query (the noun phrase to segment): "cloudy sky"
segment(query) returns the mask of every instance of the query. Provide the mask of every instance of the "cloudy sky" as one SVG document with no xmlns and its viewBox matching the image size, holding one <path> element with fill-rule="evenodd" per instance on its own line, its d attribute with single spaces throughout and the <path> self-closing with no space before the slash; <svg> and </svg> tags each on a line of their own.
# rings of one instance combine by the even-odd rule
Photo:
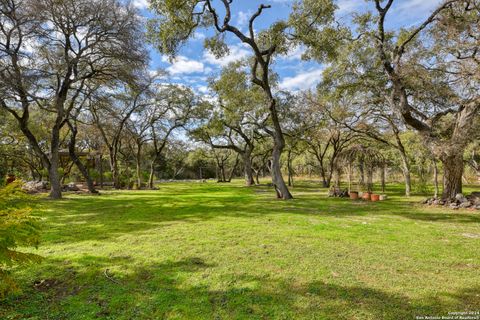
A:
<svg viewBox="0 0 480 320">
<path fill-rule="evenodd" d="M 215 76 L 223 66 L 230 62 L 249 55 L 249 49 L 244 46 L 231 34 L 227 35 L 227 40 L 230 45 L 230 55 L 219 60 L 214 58 L 211 54 L 203 49 L 203 40 L 212 34 L 212 30 L 198 30 L 194 37 L 181 51 L 177 59 L 172 62 L 152 49 L 150 50 L 151 56 L 151 70 L 164 69 L 169 72 L 171 81 L 188 85 L 201 93 L 207 93 L 206 81 L 208 77 Z M 307 89 L 315 86 L 321 78 L 322 72 L 322 66 L 317 63 L 300 60 L 302 49 L 297 49 L 288 55 L 277 60 L 274 69 L 280 76 L 280 89 L 292 90 Z M 247 27 L 249 17 L 257 9 L 260 4 L 271 4 L 272 8 L 264 11 L 262 15 L 256 22 L 256 30 L 261 30 L 277 20 L 286 18 L 289 14 L 294 0 L 234 0 L 232 24 L 245 31 Z M 388 16 L 388 28 L 395 28 L 414 25 L 425 19 L 434 8 L 440 4 L 442 0 L 396 0 Z M 336 16 L 346 22 L 352 12 L 370 10 L 373 3 L 363 0 L 336 0 L 339 10 Z M 147 18 L 150 15 L 148 11 L 148 0 L 134 0 L 133 2 Z"/>
</svg>

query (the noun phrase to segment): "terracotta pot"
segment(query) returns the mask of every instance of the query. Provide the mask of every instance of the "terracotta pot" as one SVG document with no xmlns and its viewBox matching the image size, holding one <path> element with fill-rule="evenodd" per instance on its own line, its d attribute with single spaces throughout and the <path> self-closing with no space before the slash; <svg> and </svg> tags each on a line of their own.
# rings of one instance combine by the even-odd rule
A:
<svg viewBox="0 0 480 320">
<path fill-rule="evenodd" d="M 9 174 L 8 174 L 6 179 L 6 183 L 7 185 L 15 181 L 16 179 L 15 175 Z"/>
<path fill-rule="evenodd" d="M 380 200 L 380 195 L 376 194 L 372 194 L 371 197 L 371 201 L 375 202 Z"/>
<path fill-rule="evenodd" d="M 350 199 L 356 200 L 359 197 L 358 192 L 354 191 L 353 191 L 351 192 L 350 193 Z"/>
<path fill-rule="evenodd" d="M 371 193 L 367 192 L 364 192 L 362 197 L 363 199 L 368 201 L 369 200 L 371 199 Z"/>
</svg>

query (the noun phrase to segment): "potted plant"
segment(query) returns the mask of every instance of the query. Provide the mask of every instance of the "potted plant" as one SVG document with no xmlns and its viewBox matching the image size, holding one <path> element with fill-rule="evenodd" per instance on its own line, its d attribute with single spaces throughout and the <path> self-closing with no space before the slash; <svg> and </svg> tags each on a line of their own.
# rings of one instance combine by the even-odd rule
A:
<svg viewBox="0 0 480 320">
<path fill-rule="evenodd" d="M 350 199 L 351 199 L 355 200 L 359 198 L 359 194 L 358 191 L 351 191 L 350 194 Z"/>
<path fill-rule="evenodd" d="M 6 182 L 7 185 L 15 181 L 16 179 L 15 175 L 13 173 L 9 173 L 8 175 L 7 173 Z"/>
<path fill-rule="evenodd" d="M 371 194 L 371 201 L 376 202 L 380 200 L 380 195 L 378 194 Z"/>
<path fill-rule="evenodd" d="M 366 192 L 364 192 L 362 196 L 362 199 L 367 200 L 367 201 L 372 199 L 371 198 L 372 193 L 368 191 Z"/>
</svg>

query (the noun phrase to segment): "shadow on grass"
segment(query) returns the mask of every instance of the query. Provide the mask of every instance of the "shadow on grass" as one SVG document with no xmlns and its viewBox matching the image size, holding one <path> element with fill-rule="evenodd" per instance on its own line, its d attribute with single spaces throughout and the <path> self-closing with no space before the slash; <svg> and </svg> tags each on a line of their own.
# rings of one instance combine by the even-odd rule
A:
<svg viewBox="0 0 480 320">
<path fill-rule="evenodd" d="M 194 223 L 223 217 L 236 218 L 243 218 L 283 214 L 310 215 L 343 218 L 347 217 L 370 216 L 397 217 L 426 222 L 467 223 L 480 223 L 480 213 L 468 211 L 458 211 L 454 212 L 441 208 L 425 208 L 416 203 L 394 195 L 389 201 L 373 203 L 326 197 L 325 192 L 316 192 L 309 183 L 306 188 L 301 185 L 294 188 L 298 195 L 293 201 L 281 201 L 273 199 L 272 189 L 264 185 L 249 189 L 239 185 L 193 184 L 175 184 L 161 187 L 160 191 L 132 191 L 107 193 L 101 196 L 70 196 L 64 200 L 56 202 L 42 202 L 46 208 L 41 214 L 45 221 L 44 243 L 59 243 L 92 240 L 102 240 L 128 233 L 138 232 L 168 226 L 173 223 L 182 222 Z"/>
<path fill-rule="evenodd" d="M 110 258 L 90 256 L 81 258 L 59 269 L 55 279 L 47 279 L 48 287 L 33 286 L 26 291 L 24 296 L 10 300 L 5 304 L 4 315 L 20 318 L 41 318 L 48 314 L 48 319 L 158 319 L 169 318 L 192 319 L 347 319 L 413 319 L 417 316 L 441 316 L 453 311 L 476 311 L 480 302 L 480 287 L 465 288 L 451 294 L 423 297 L 420 301 L 401 294 L 393 294 L 379 289 L 356 285 L 347 286 L 319 281 L 307 283 L 298 283 L 293 279 L 286 280 L 269 277 L 263 278 L 244 273 L 226 274 L 220 290 L 216 288 L 209 279 L 216 266 L 198 257 L 190 257 L 185 259 L 129 268 L 123 273 L 121 267 L 129 264 L 128 258 Z M 202 278 L 201 285 L 190 285 L 190 278 Z M 114 267 L 112 271 L 105 276 L 105 269 Z"/>
</svg>

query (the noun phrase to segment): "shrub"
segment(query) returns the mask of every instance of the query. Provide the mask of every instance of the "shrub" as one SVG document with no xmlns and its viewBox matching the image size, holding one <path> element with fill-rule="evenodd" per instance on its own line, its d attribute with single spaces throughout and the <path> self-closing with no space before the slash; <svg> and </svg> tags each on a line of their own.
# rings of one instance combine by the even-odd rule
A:
<svg viewBox="0 0 480 320">
<path fill-rule="evenodd" d="M 39 240 L 39 227 L 36 218 L 31 216 L 31 209 L 25 205 L 30 198 L 21 188 L 21 182 L 16 181 L 8 185 L 0 190 L 0 299 L 4 299 L 9 294 L 19 292 L 19 289 L 13 277 L 12 272 L 14 268 L 39 260 L 40 256 L 33 254 L 20 252 L 16 250 L 19 246 L 30 246 L 37 247 Z"/>
</svg>

